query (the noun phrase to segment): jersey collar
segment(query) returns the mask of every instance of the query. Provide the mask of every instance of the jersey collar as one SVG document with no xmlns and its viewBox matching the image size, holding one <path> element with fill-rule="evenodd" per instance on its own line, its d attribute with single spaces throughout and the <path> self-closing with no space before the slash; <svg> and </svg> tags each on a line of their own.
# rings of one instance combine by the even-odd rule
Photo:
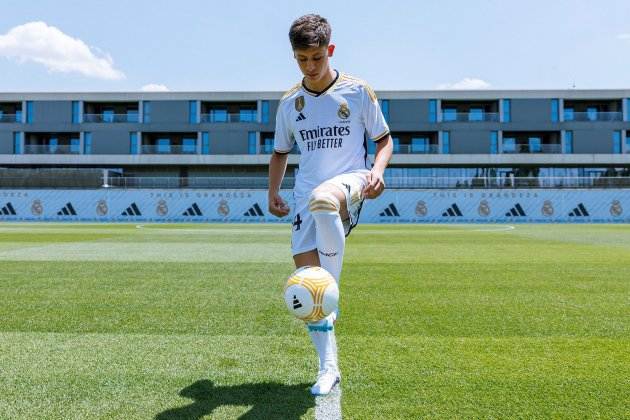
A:
<svg viewBox="0 0 630 420">
<path fill-rule="evenodd" d="M 336 70 L 335 69 L 336 76 L 332 82 L 324 89 L 321 91 L 314 91 L 307 88 L 304 82 L 304 78 L 302 81 L 302 87 L 305 92 L 313 96 L 318 97 L 322 95 L 328 91 L 336 84 L 340 77 L 340 73 Z"/>
</svg>

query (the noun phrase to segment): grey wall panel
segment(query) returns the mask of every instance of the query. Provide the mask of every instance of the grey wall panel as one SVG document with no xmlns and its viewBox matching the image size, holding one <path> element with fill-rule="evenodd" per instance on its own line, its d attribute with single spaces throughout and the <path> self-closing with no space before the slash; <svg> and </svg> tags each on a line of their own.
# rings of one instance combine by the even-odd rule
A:
<svg viewBox="0 0 630 420">
<path fill-rule="evenodd" d="M 11 154 L 14 152 L 13 149 L 13 132 L 4 131 L 0 131 L 0 154 Z"/>
<path fill-rule="evenodd" d="M 151 101 L 151 123 L 189 123 L 189 105 L 188 101 Z"/>
<path fill-rule="evenodd" d="M 129 132 L 113 131 L 92 131 L 92 154 L 130 154 L 130 139 Z"/>
<path fill-rule="evenodd" d="M 210 154 L 248 154 L 248 131 L 234 131 L 209 131 L 210 143 Z"/>
<path fill-rule="evenodd" d="M 62 123 L 69 124 L 72 122 L 72 101 L 33 101 L 33 124 L 42 123 L 53 123 L 58 124 Z"/>
<path fill-rule="evenodd" d="M 410 124 L 415 127 L 416 124 L 429 123 L 429 101 L 427 100 L 414 99 L 404 100 L 395 100 L 393 99 L 389 101 L 389 113 L 390 117 L 389 122 L 393 130 L 397 129 L 396 126 L 403 124 L 406 128 Z"/>
<path fill-rule="evenodd" d="M 523 122 L 541 123 L 542 122 L 551 122 L 551 99 L 511 99 L 511 116 L 512 122 L 518 123 Z M 537 128 L 531 128 L 535 130 Z"/>
<path fill-rule="evenodd" d="M 612 130 L 573 130 L 573 151 L 577 154 L 605 153 L 612 154 L 613 152 L 613 134 Z"/>
<path fill-rule="evenodd" d="M 454 130 L 450 132 L 450 148 L 451 154 L 486 154 L 490 153 L 490 131 L 482 130 L 476 130 L 456 131 Z"/>
</svg>

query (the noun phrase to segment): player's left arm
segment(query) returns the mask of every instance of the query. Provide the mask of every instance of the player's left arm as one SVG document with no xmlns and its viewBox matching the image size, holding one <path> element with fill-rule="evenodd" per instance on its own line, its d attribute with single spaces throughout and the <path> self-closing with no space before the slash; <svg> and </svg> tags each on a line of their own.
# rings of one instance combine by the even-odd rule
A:
<svg viewBox="0 0 630 420">
<path fill-rule="evenodd" d="M 384 172 L 391 158 L 393 151 L 393 142 L 390 135 L 388 134 L 377 142 L 373 167 L 368 175 L 368 183 L 363 192 L 364 198 L 373 199 L 381 195 L 385 188 L 384 176 Z"/>
</svg>

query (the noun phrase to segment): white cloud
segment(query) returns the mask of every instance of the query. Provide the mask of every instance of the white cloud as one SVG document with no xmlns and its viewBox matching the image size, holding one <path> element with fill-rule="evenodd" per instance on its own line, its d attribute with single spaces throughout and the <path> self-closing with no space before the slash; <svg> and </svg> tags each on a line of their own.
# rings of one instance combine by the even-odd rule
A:
<svg viewBox="0 0 630 420">
<path fill-rule="evenodd" d="M 486 89 L 492 86 L 487 82 L 481 79 L 469 78 L 465 78 L 455 83 L 447 83 L 438 85 L 436 88 L 440 90 L 451 90 Z"/>
<path fill-rule="evenodd" d="M 617 37 L 618 39 L 623 40 L 630 41 L 630 33 L 624 33 L 622 34 L 618 34 Z"/>
<path fill-rule="evenodd" d="M 89 77 L 111 80 L 119 80 L 125 78 L 124 73 L 114 68 L 112 57 L 108 54 L 87 45 L 80 39 L 71 37 L 55 27 L 48 25 L 44 22 L 38 21 L 28 23 L 14 27 L 5 34 L 0 36 L 0 55 L 21 63 L 30 61 L 44 65 L 50 72 L 73 73 L 79 73 Z"/>
<path fill-rule="evenodd" d="M 141 90 L 147 92 L 165 92 L 170 91 L 168 87 L 162 84 L 149 84 L 142 86 Z"/>
</svg>

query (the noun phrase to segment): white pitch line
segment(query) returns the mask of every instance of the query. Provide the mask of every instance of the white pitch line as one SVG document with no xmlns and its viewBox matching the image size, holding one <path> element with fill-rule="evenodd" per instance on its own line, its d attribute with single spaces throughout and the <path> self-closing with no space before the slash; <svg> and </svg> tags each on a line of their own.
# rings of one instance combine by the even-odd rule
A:
<svg viewBox="0 0 630 420">
<path fill-rule="evenodd" d="M 316 397 L 315 402 L 315 420 L 335 420 L 342 419 L 341 406 L 341 387 L 338 383 L 329 394 L 325 396 Z"/>
<path fill-rule="evenodd" d="M 471 231 L 482 232 L 495 232 L 508 231 L 515 230 L 516 227 L 512 225 L 506 225 L 508 226 L 494 228 L 492 229 L 474 229 Z"/>
</svg>

